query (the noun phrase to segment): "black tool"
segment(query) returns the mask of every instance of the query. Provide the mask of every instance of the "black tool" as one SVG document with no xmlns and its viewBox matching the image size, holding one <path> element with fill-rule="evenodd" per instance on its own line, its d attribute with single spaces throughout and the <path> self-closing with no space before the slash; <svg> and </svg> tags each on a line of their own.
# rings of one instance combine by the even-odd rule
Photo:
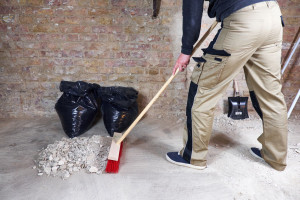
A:
<svg viewBox="0 0 300 200">
<path fill-rule="evenodd" d="M 238 89 L 238 84 L 236 80 L 234 80 L 234 97 L 228 97 L 228 102 L 229 106 L 228 117 L 233 118 L 231 119 L 237 120 L 242 119 L 249 118 L 248 113 L 247 107 L 248 101 L 248 97 L 240 97 L 240 95 Z"/>
</svg>

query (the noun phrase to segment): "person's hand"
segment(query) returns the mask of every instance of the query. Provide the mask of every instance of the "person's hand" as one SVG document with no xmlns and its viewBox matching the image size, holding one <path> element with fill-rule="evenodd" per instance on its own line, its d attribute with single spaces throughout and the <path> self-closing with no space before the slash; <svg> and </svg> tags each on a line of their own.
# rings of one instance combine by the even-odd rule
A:
<svg viewBox="0 0 300 200">
<path fill-rule="evenodd" d="M 186 55 L 181 53 L 177 60 L 175 65 L 173 69 L 173 75 L 174 75 L 178 67 L 181 72 L 184 71 L 185 67 L 186 68 L 190 61 L 190 57 L 191 57 L 190 55 Z"/>
</svg>

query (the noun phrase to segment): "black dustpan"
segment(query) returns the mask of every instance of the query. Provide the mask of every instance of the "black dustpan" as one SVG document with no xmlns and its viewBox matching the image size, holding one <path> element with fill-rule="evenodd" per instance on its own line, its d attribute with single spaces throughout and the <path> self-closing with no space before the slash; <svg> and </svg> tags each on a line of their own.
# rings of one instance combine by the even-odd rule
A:
<svg viewBox="0 0 300 200">
<path fill-rule="evenodd" d="M 229 106 L 228 117 L 229 117 L 236 120 L 242 119 L 249 118 L 247 109 L 248 97 L 240 97 L 239 94 L 237 82 L 238 81 L 234 80 L 234 97 L 228 97 L 228 102 Z"/>
</svg>

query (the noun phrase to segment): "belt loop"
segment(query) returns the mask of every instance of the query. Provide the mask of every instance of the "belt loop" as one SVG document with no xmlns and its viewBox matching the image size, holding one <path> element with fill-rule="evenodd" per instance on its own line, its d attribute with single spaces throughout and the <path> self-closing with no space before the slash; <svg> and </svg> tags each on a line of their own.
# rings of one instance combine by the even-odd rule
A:
<svg viewBox="0 0 300 200">
<path fill-rule="evenodd" d="M 266 1 L 267 6 L 269 9 L 270 5 L 269 7 L 269 1 Z"/>
<path fill-rule="evenodd" d="M 255 6 L 253 4 L 252 7 L 253 11 L 255 8 Z"/>
</svg>

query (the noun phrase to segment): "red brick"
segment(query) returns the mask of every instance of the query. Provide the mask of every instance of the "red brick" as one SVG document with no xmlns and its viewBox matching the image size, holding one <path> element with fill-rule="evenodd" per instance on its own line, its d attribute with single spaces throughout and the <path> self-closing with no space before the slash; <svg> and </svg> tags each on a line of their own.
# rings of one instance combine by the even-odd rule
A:
<svg viewBox="0 0 300 200">
<path fill-rule="evenodd" d="M 113 23 L 113 18 L 110 16 L 102 15 L 104 16 L 100 16 L 86 17 L 88 18 L 81 19 L 81 23 L 93 25 L 112 25 Z"/>
<path fill-rule="evenodd" d="M 80 24 L 80 23 L 82 19 L 79 17 L 73 17 L 69 16 L 71 17 L 66 17 L 64 20 L 65 23 L 68 24 Z"/>
<path fill-rule="evenodd" d="M 289 35 L 285 34 L 284 33 L 283 38 L 284 43 L 287 43 L 284 45 L 292 43 L 295 39 L 295 35 Z"/>
<path fill-rule="evenodd" d="M 58 41 L 63 39 L 63 36 L 61 34 L 51 33 L 48 34 L 44 33 L 40 33 L 36 35 L 37 39 L 37 40 L 42 41 Z"/>
<path fill-rule="evenodd" d="M 175 0 L 161 0 L 161 6 L 164 7 L 170 7 L 179 6 L 180 5 L 179 1 Z"/>
<path fill-rule="evenodd" d="M 126 34 L 120 33 L 122 34 L 109 34 L 108 39 L 110 42 L 116 41 L 125 42 L 129 41 L 129 38 L 130 36 Z"/>
<path fill-rule="evenodd" d="M 78 6 L 82 7 L 86 7 L 92 5 L 93 1 L 94 0 L 82 0 L 78 1 Z"/>
<path fill-rule="evenodd" d="M 83 74 L 79 74 L 78 80 L 80 80 L 92 83 L 107 82 L 108 78 L 107 75 L 99 74 L 87 74 L 81 73 Z"/>
<path fill-rule="evenodd" d="M 173 59 L 174 57 L 173 58 L 173 53 L 171 52 L 161 52 L 163 53 L 159 53 L 158 57 L 159 55 L 159 58 L 163 58 L 168 59 L 166 58 L 170 59 Z"/>
<path fill-rule="evenodd" d="M 62 57 L 62 51 L 56 50 L 52 51 L 41 51 L 40 54 L 41 57 L 51 57 L 58 58 Z"/>
<path fill-rule="evenodd" d="M 124 7 L 126 4 L 126 0 L 111 0 L 111 4 L 114 6 L 120 6 Z"/>
<path fill-rule="evenodd" d="M 96 34 L 80 34 L 80 41 L 90 41 L 94 42 L 98 41 L 98 35 Z"/>
<path fill-rule="evenodd" d="M 14 25 L 16 26 L 12 26 L 12 31 L 15 32 L 29 32 L 29 30 L 28 26 L 24 25 Z"/>
<path fill-rule="evenodd" d="M 103 43 L 94 42 L 92 43 L 86 43 L 85 45 L 85 49 L 88 50 L 92 50 L 107 51 L 109 49 L 109 45 L 108 47 L 107 45 Z"/>
<path fill-rule="evenodd" d="M 97 58 L 108 59 L 112 59 L 114 57 L 112 52 L 99 50 L 93 51 L 93 50 L 91 51 L 85 51 L 84 54 L 86 58 Z"/>
<path fill-rule="evenodd" d="M 137 51 L 135 52 L 130 52 L 130 57 L 133 58 L 146 58 L 145 52 L 143 51 Z"/>
<path fill-rule="evenodd" d="M 19 58 L 23 57 L 23 51 L 19 50 L 11 50 L 9 51 L 12 58 Z"/>
<path fill-rule="evenodd" d="M 130 43 L 125 43 L 121 45 L 121 48 L 127 50 L 149 50 L 151 46 L 149 45 L 151 44 L 146 44 Z"/>
<path fill-rule="evenodd" d="M 135 74 L 144 74 L 145 72 L 145 68 L 143 67 L 131 67 L 129 68 L 130 72 L 130 73 Z"/>
<path fill-rule="evenodd" d="M 63 16 L 52 16 L 48 18 L 47 16 L 46 20 L 52 23 L 60 25 L 63 24 L 67 23 L 66 20 L 67 19 Z"/>
<path fill-rule="evenodd" d="M 46 16 L 52 16 L 54 14 L 54 10 L 52 8 L 46 7 L 40 8 L 30 7 L 25 9 L 28 9 L 26 10 L 25 10 L 25 14 L 30 15 L 32 15 L 32 13 L 35 13 L 36 15 L 45 17 Z"/>
<path fill-rule="evenodd" d="M 16 45 L 18 48 L 27 50 L 28 49 L 40 49 L 41 47 L 40 43 L 32 42 L 17 42 Z"/>
<path fill-rule="evenodd" d="M 134 16 L 151 16 L 152 14 L 152 9 L 136 8 L 123 8 L 122 11 L 124 14 Z"/>
<path fill-rule="evenodd" d="M 107 15 L 111 14 L 111 10 L 103 8 L 90 8 L 87 10 L 87 14 L 90 16 L 96 16 Z"/>
<path fill-rule="evenodd" d="M 71 59 L 54 59 L 53 62 L 54 65 L 65 66 L 69 66 L 73 65 L 73 60 Z"/>
<path fill-rule="evenodd" d="M 124 58 L 122 59 L 126 59 L 130 57 L 130 52 L 117 52 L 116 54 L 116 58 L 119 59 Z"/>
<path fill-rule="evenodd" d="M 58 6 L 62 5 L 62 4 L 61 0 L 44 0 L 44 4 L 47 6 Z"/>
<path fill-rule="evenodd" d="M 296 17 L 285 17 L 284 20 L 285 25 L 299 26 L 300 24 L 300 16 Z"/>
<path fill-rule="evenodd" d="M 149 36 L 147 39 L 147 41 L 152 42 L 159 42 L 161 39 L 162 38 L 158 35 L 151 35 L 153 36 Z"/>
<path fill-rule="evenodd" d="M 141 7 L 145 6 L 145 5 L 144 1 L 131 0 L 127 0 L 127 4 L 125 5 L 128 5 L 130 7 Z"/>
<path fill-rule="evenodd" d="M 7 25 L 0 25 L 0 32 L 6 32 L 7 30 Z"/>
<path fill-rule="evenodd" d="M 0 5 L 1 6 L 19 6 L 24 5 L 26 4 L 26 0 L 1 0 Z"/>
<path fill-rule="evenodd" d="M 19 22 L 22 24 L 30 24 L 34 23 L 35 20 L 33 16 L 25 16 L 21 15 L 19 18 Z"/>
<path fill-rule="evenodd" d="M 27 0 L 27 4 L 36 6 L 40 6 L 43 5 L 43 0 Z"/>
<path fill-rule="evenodd" d="M 38 57 L 39 55 L 38 51 L 32 50 L 26 50 L 25 52 L 24 50 L 23 56 L 26 57 Z"/>
<path fill-rule="evenodd" d="M 19 36 L 21 41 L 36 41 L 37 39 L 37 38 L 36 34 L 26 33 L 24 34 L 20 34 Z"/>
<path fill-rule="evenodd" d="M 282 9 L 291 8 L 299 6 L 299 1 L 297 0 L 277 0 L 279 4 Z"/>
<path fill-rule="evenodd" d="M 73 6 L 77 6 L 77 0 L 61 0 L 62 5 Z"/>
<path fill-rule="evenodd" d="M 111 22 L 113 25 L 128 25 L 130 24 L 130 20 L 132 19 L 129 19 L 125 16 L 117 16 L 119 15 L 115 16 Z"/>
<path fill-rule="evenodd" d="M 83 17 L 87 15 L 88 10 L 87 8 L 83 8 L 67 7 L 61 7 L 56 9 L 55 10 L 55 14 L 58 16 L 79 16 Z"/>
<path fill-rule="evenodd" d="M 91 51 L 85 51 L 84 54 L 86 58 L 98 58 L 99 57 L 97 51 L 89 50 Z"/>
<path fill-rule="evenodd" d="M 49 50 L 61 49 L 61 43 L 59 42 L 41 42 L 40 45 L 41 45 L 41 49 L 43 50 L 47 50 L 51 49 Z"/>
<path fill-rule="evenodd" d="M 125 63 L 126 66 L 129 67 L 144 67 L 148 66 L 147 62 L 146 62 L 143 60 L 126 60 Z"/>
<path fill-rule="evenodd" d="M 143 34 L 139 34 L 131 33 L 132 34 L 128 34 L 130 35 L 128 41 L 133 42 L 138 42 L 138 43 L 142 42 L 145 43 L 150 41 L 146 40 L 148 39 L 147 35 Z"/>
<path fill-rule="evenodd" d="M 83 44 L 79 42 L 74 43 L 76 42 L 69 42 L 67 43 L 63 43 L 61 44 L 61 48 L 65 50 L 78 50 L 76 51 L 84 50 L 85 48 L 84 44 Z"/>
<path fill-rule="evenodd" d="M 101 66 L 99 66 L 99 73 L 102 74 L 109 74 L 113 73 L 113 70 L 114 68 L 105 67 Z"/>
<path fill-rule="evenodd" d="M 91 5 L 95 6 L 96 7 L 107 7 L 109 4 L 109 0 L 94 0 Z"/>
<path fill-rule="evenodd" d="M 33 28 L 33 30 L 31 31 L 36 32 L 51 33 L 59 32 L 59 27 L 52 24 L 37 24 L 39 25 L 34 25 Z"/>
<path fill-rule="evenodd" d="M 91 27 L 87 26 L 79 25 L 70 26 L 62 25 L 64 26 L 60 26 L 60 31 L 64 33 L 87 33 L 91 32 Z"/>
<path fill-rule="evenodd" d="M 0 58 L 12 57 L 11 56 L 9 51 L 0 50 Z M 1 73 L 1 69 L 0 71 Z"/>
<path fill-rule="evenodd" d="M 107 67 L 118 67 L 125 66 L 125 61 L 119 60 L 108 60 L 104 62 L 104 66 Z"/>
<path fill-rule="evenodd" d="M 165 82 L 166 80 L 166 78 L 162 76 L 161 76 L 145 75 L 143 76 L 139 76 L 138 78 L 138 82 Z"/>
<path fill-rule="evenodd" d="M 92 28 L 92 32 L 97 33 L 107 33 L 108 32 L 108 28 L 105 26 L 93 26 Z"/>
<path fill-rule="evenodd" d="M 74 42 L 79 41 L 79 35 L 77 34 L 64 34 L 63 36 L 62 34 L 62 39 L 65 41 L 73 41 Z"/>
<path fill-rule="evenodd" d="M 112 74 L 108 76 L 108 80 L 115 82 L 134 82 L 136 81 L 136 77 L 133 75 L 118 75 Z"/>
<path fill-rule="evenodd" d="M 291 7 L 288 9 L 281 9 L 283 17 L 285 18 L 286 16 L 290 16 L 294 17 L 292 16 L 298 16 L 299 18 L 300 14 L 300 7 Z"/>
<path fill-rule="evenodd" d="M 64 50 L 63 52 L 62 50 L 62 57 L 71 57 L 78 58 L 82 58 L 84 57 L 84 53 L 81 51 L 72 50 L 68 51 Z"/>
<path fill-rule="evenodd" d="M 155 69 L 148 69 L 146 70 L 147 74 L 154 75 L 158 75 L 159 73 L 159 69 L 157 68 L 153 68 Z"/>
<path fill-rule="evenodd" d="M 153 50 L 164 51 L 170 51 L 172 48 L 170 44 L 152 44 L 151 46 Z"/>
</svg>

